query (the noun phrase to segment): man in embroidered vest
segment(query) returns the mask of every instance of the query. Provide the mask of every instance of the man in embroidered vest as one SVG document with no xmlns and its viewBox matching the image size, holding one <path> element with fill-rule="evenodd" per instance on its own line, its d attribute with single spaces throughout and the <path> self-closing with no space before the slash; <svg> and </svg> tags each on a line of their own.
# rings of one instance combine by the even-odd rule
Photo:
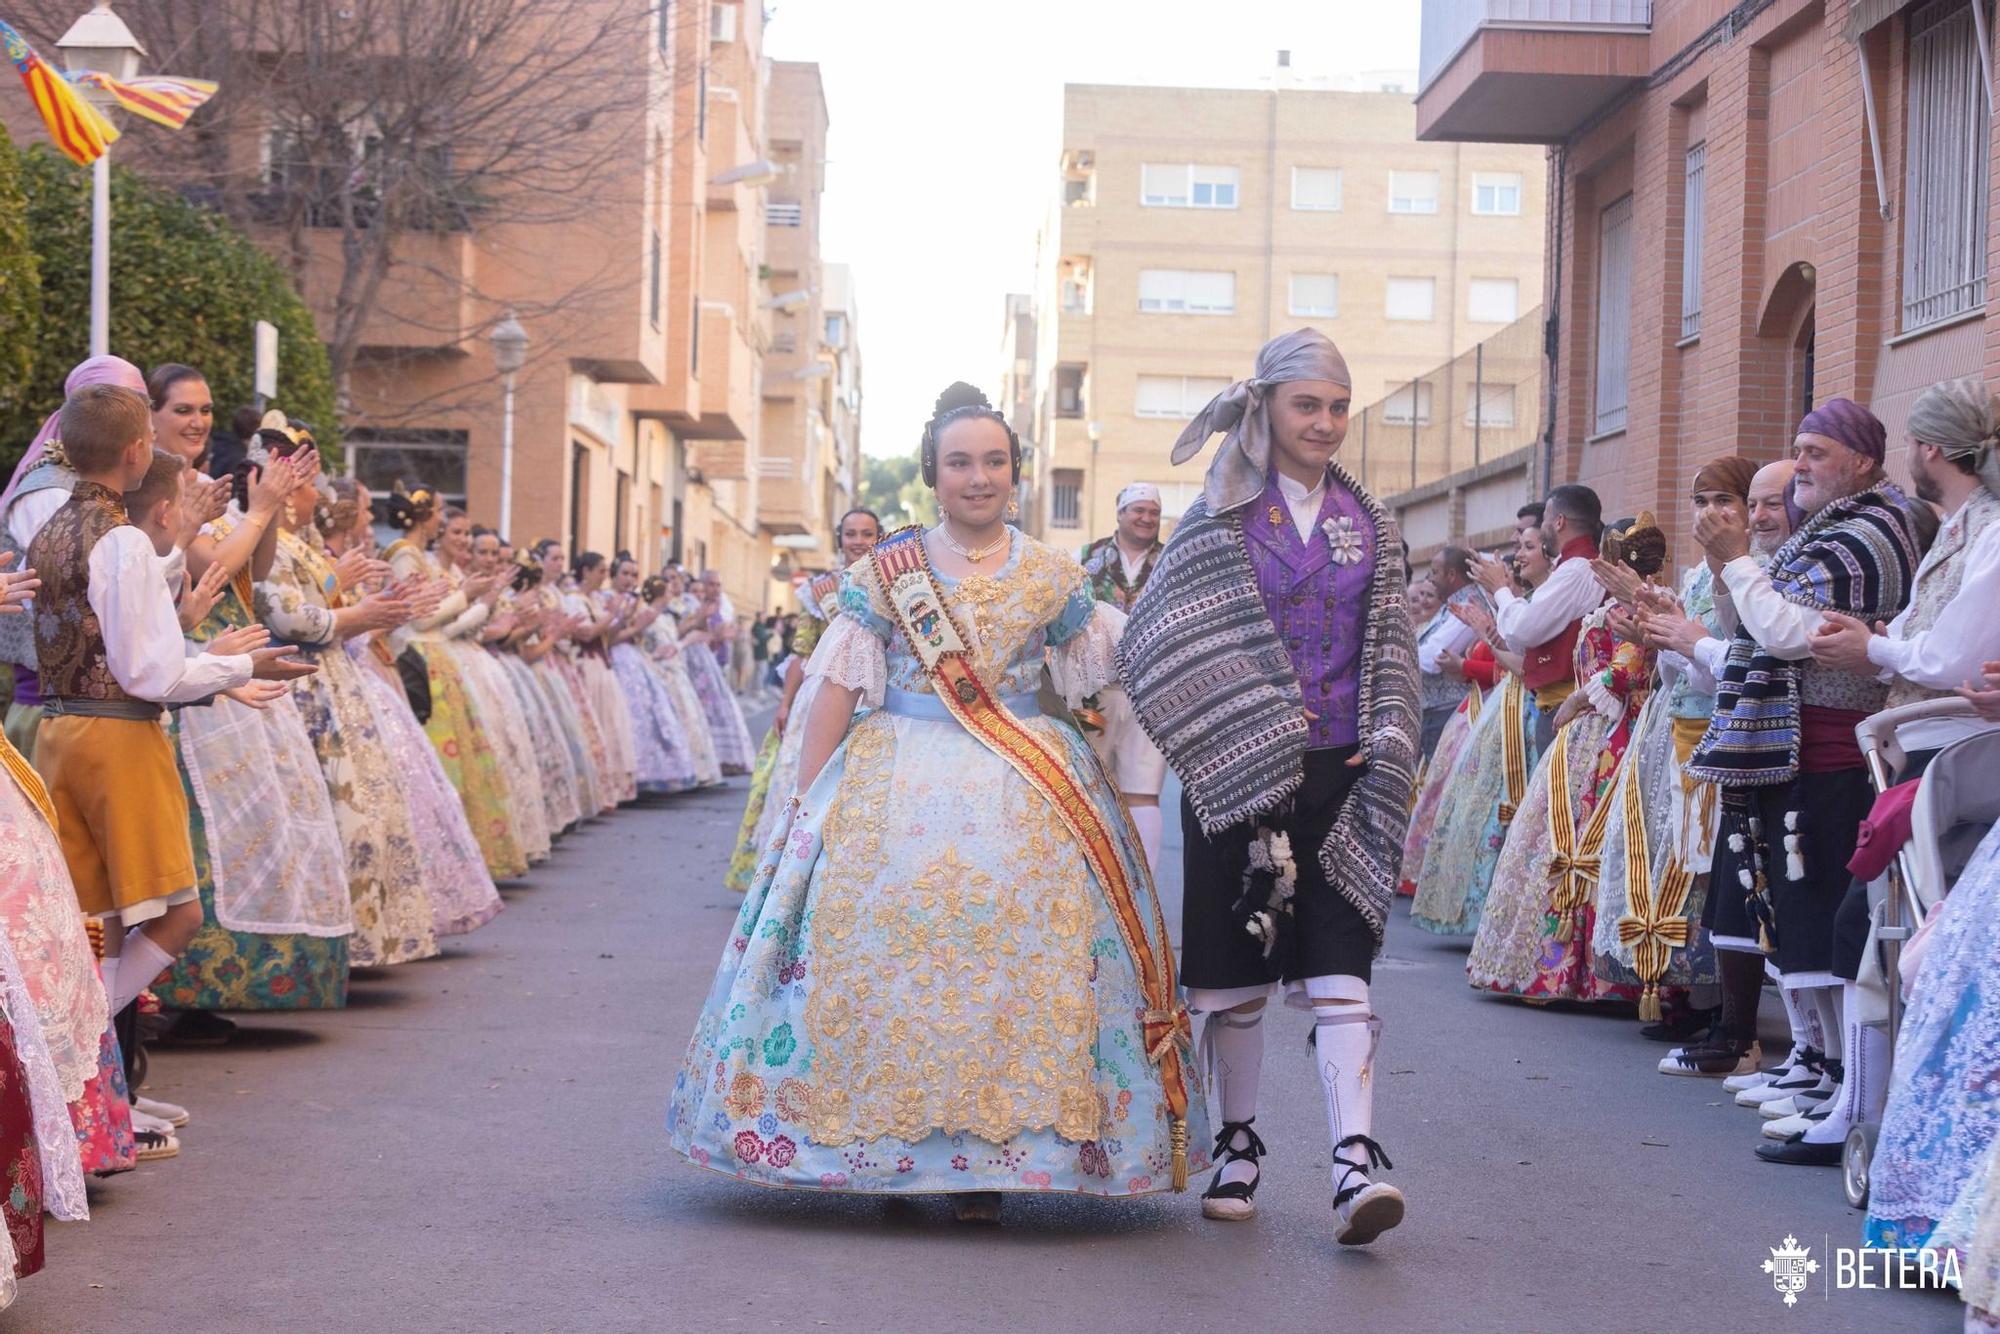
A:
<svg viewBox="0 0 2000 1334">
<path fill-rule="evenodd" d="M 1765 570 L 1751 556 L 1746 525 L 1733 511 L 1711 509 L 1697 520 L 1694 534 L 1720 570 L 1738 624 L 1718 686 L 1716 712 L 1688 766 L 1689 774 L 1722 787 L 1724 844 L 1717 851 L 1705 921 L 1713 936 L 1757 938 L 1782 987 L 1793 993 L 1815 1041 L 1769 1090 L 1753 1090 L 1774 1139 L 1805 1131 L 1829 1108 L 1840 1081 L 1843 1037 L 1833 944 L 1835 914 L 1850 882 L 1846 867 L 1872 796 L 1853 728 L 1882 705 L 1887 690 L 1873 672 L 1824 667 L 1812 660 L 1812 640 L 1830 612 L 1886 621 L 1904 608 L 1918 561 L 1918 541 L 1909 501 L 1883 478 L 1886 430 L 1866 407 L 1837 397 L 1806 416 L 1794 442 L 1793 498 L 1803 518 Z M 1731 993 L 1758 980 L 1723 971 L 1724 1030 L 1713 1040 L 1712 1073 L 1749 1075 L 1726 1062 L 1752 1056 L 1755 998 Z"/>
<path fill-rule="evenodd" d="M 1369 980 L 1398 872 L 1419 734 L 1414 636 L 1405 611 L 1402 544 L 1392 518 L 1333 461 L 1347 434 L 1350 374 L 1332 341 L 1311 328 L 1273 338 L 1258 354 L 1253 377 L 1234 383 L 1201 411 L 1174 446 L 1176 464 L 1198 452 L 1214 432 L 1226 432 L 1198 500 L 1183 517 L 1133 610 L 1120 647 L 1121 674 L 1137 714 L 1184 782 L 1184 976 L 1191 1007 L 1209 1014 L 1203 1036 L 1222 1103 L 1217 1175 L 1202 1199 L 1207 1218 L 1249 1219 L 1265 1148 L 1253 1127 L 1263 1046 L 1262 1012 L 1277 983 L 1315 1014 L 1316 1059 L 1333 1143 L 1332 1189 L 1337 1242 L 1362 1245 L 1402 1220 L 1404 1197 L 1370 1175 L 1391 1165 L 1373 1137 L 1372 1072 L 1381 1026 L 1370 1009 Z"/>
<path fill-rule="evenodd" d="M 1920 395 L 1910 411 L 1907 464 L 1918 499 L 1942 508 L 1946 517 L 1916 572 L 1909 606 L 1884 626 L 1837 612 L 1826 613 L 1810 644 L 1814 663 L 1822 669 L 1874 676 L 1889 687 L 1884 707 L 1893 708 L 1946 696 L 2000 655 L 2000 494 L 2000 464 L 1994 445 L 2000 437 L 2000 407 L 1977 378 L 1936 384 Z M 1871 915 L 1866 884 L 1858 878 L 1851 882 L 1835 919 L 1832 973 L 1840 979 L 1843 1073 L 1839 1092 L 1818 1124 L 1757 1151 L 1769 1162 L 1834 1166 L 1853 1124 L 1879 1120 L 1887 1094 L 1888 1036 L 1883 1029 L 1861 1023 L 1855 985 L 1868 943 Z M 1927 720 L 1897 730 L 1908 760 L 1899 779 L 1916 779 L 1942 747 L 1993 724 L 1976 718 Z"/>
<path fill-rule="evenodd" d="M 1482 561 L 1473 567 L 1474 577 L 1494 601 L 1496 626 L 1511 650 L 1523 654 L 1522 682 L 1533 694 L 1536 752 L 1545 752 L 1556 731 L 1556 712 L 1576 689 L 1574 655 L 1582 618 L 1602 604 L 1606 593 L 1590 566 L 1598 558 L 1602 519 L 1601 500 L 1591 488 L 1574 483 L 1553 488 L 1545 502 L 1542 529 L 1546 541 L 1557 549 L 1557 566 L 1532 599 L 1520 598 L 1512 592 L 1505 569 L 1496 561 Z"/>
<path fill-rule="evenodd" d="M 161 725 L 162 706 L 204 699 L 257 677 L 284 681 L 316 670 L 286 656 L 288 650 L 260 647 L 269 633 L 254 629 L 217 643 L 225 652 L 188 656 L 173 599 L 151 540 L 128 522 L 123 495 L 143 483 L 154 462 L 149 402 L 142 394 L 101 383 L 72 392 L 59 413 L 59 436 L 78 479 L 68 499 L 43 526 L 28 554 L 42 580 L 34 626 L 46 713 L 38 744 L 38 762 L 58 817 L 59 837 L 83 912 L 106 920 L 103 975 L 113 1014 L 123 1011 L 185 947 L 202 922 L 189 836 L 189 813 L 170 743 Z M 241 641 L 255 651 L 228 652 Z"/>
<path fill-rule="evenodd" d="M 1099 758 L 1125 799 L 1151 868 L 1157 868 L 1163 825 L 1159 799 L 1167 762 L 1133 714 L 1124 690 L 1114 685 L 1095 697 L 1103 730 L 1087 734 Z M 1160 552 L 1161 494 L 1157 485 L 1135 481 L 1118 494 L 1116 533 L 1089 544 L 1081 555 L 1096 598 L 1128 614 L 1149 580 Z"/>
<path fill-rule="evenodd" d="M 1439 597 L 1438 609 L 1419 630 L 1417 641 L 1422 729 L 1420 754 L 1423 760 L 1429 760 L 1448 721 L 1468 693 L 1469 685 L 1465 676 L 1444 671 L 1440 660 L 1460 660 L 1478 638 L 1474 624 L 1453 612 L 1487 604 L 1483 590 L 1473 582 L 1470 571 L 1476 558 L 1469 549 L 1447 545 L 1433 556 L 1429 578 Z"/>
</svg>

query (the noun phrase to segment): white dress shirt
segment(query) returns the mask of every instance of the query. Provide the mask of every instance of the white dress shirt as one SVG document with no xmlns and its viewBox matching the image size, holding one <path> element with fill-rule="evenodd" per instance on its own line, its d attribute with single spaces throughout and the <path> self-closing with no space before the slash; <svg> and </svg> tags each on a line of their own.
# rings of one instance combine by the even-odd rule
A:
<svg viewBox="0 0 2000 1334">
<path fill-rule="evenodd" d="M 1721 578 L 1740 623 L 1761 650 L 1781 659 L 1797 661 L 1811 657 L 1811 638 L 1826 621 L 1822 612 L 1787 600 L 1775 588 L 1766 569 L 1751 555 L 1734 558 L 1723 567 Z"/>
<path fill-rule="evenodd" d="M 1951 690 L 1977 677 L 1985 662 L 2000 659 L 2000 522 L 1991 522 L 1959 555 L 1965 563 L 1959 588 L 1928 630 L 1907 633 L 1908 608 L 1888 625 L 1886 635 L 1871 635 L 1866 648 L 1870 662 L 1882 669 L 1881 680 L 1899 676 L 1913 684 L 1936 690 Z M 1920 722 L 1899 730 L 1899 740 L 1906 750 L 1933 750 L 1994 726 L 1980 718 Z"/>
<path fill-rule="evenodd" d="M 1588 557 L 1576 556 L 1561 560 L 1531 599 L 1523 599 L 1504 586 L 1494 596 L 1496 626 L 1513 652 L 1524 653 L 1557 638 L 1569 624 L 1596 609 L 1604 600 L 1605 590 L 1592 571 Z"/>
<path fill-rule="evenodd" d="M 1310 542 L 1312 533 L 1317 524 L 1326 493 L 1326 480 L 1323 475 L 1317 486 L 1309 488 L 1281 472 L 1276 475 L 1280 492 L 1301 541 Z"/>
<path fill-rule="evenodd" d="M 26 567 L 26 550 L 49 520 L 70 499 L 71 491 L 60 487 L 48 487 L 18 498 L 12 506 L 7 522 L 8 536 L 18 557 L 14 568 Z"/>
<path fill-rule="evenodd" d="M 164 704 L 189 703 L 238 686 L 250 680 L 254 666 L 250 655 L 189 655 L 174 603 L 164 587 L 164 564 L 143 532 L 128 524 L 107 531 L 90 552 L 87 598 L 100 623 L 108 668 L 121 688 L 134 698 Z"/>
<path fill-rule="evenodd" d="M 1419 670 L 1422 674 L 1435 675 L 1440 671 L 1438 659 L 1447 651 L 1463 657 L 1477 637 L 1475 629 L 1451 613 L 1448 600 L 1420 632 L 1418 643 Z"/>
</svg>

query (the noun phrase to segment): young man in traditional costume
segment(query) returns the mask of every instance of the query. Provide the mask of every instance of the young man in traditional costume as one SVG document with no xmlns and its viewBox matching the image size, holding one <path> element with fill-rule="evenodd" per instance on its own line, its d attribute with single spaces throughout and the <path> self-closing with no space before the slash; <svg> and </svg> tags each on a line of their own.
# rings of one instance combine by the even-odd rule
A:
<svg viewBox="0 0 2000 1334">
<path fill-rule="evenodd" d="M 202 922 L 184 790 L 161 719 L 163 705 L 191 703 L 257 679 L 282 680 L 308 675 L 314 667 L 288 657 L 289 649 L 259 647 L 269 634 L 249 631 L 221 647 L 250 643 L 253 651 L 187 654 L 174 599 L 152 540 L 128 521 L 124 495 L 144 483 L 155 461 L 148 399 L 117 385 L 90 385 L 71 394 L 59 415 L 59 437 L 78 478 L 69 498 L 43 526 L 28 554 L 42 582 L 34 619 L 46 714 L 38 741 L 38 762 L 57 815 L 60 840 L 83 912 L 106 920 L 103 976 L 113 1014 L 123 1011 L 187 945 Z"/>
<path fill-rule="evenodd" d="M 1793 494 L 1803 519 L 1765 569 L 1752 556 L 1747 525 L 1729 510 L 1710 510 L 1697 521 L 1694 535 L 1716 562 L 1738 623 L 1722 672 L 1714 718 L 1688 764 L 1689 775 L 1722 787 L 1724 844 L 1717 851 L 1707 923 L 1719 945 L 1729 936 L 1755 938 L 1787 991 L 1797 991 L 1816 1040 L 1758 1108 L 1785 1137 L 1810 1125 L 1804 1114 L 1829 1104 L 1842 1076 L 1842 1023 L 1834 964 L 1834 920 L 1850 879 L 1846 867 L 1873 798 L 1854 728 L 1883 705 L 1888 690 L 1872 666 L 1860 671 L 1824 667 L 1812 660 L 1813 637 L 1833 612 L 1871 623 L 1896 616 L 1907 602 L 1918 560 L 1917 534 L 1908 499 L 1883 479 L 1886 428 L 1866 407 L 1837 397 L 1805 416 L 1795 439 Z M 1729 968 L 1722 973 L 1725 1030 L 1702 1056 L 1710 1073 L 1743 1075 L 1730 1058 L 1753 1058 L 1754 1031 L 1746 1031 L 1743 1017 L 1754 1016 L 1754 981 Z"/>
<path fill-rule="evenodd" d="M 1474 565 L 1474 577 L 1493 600 L 1497 627 L 1511 649 L 1523 655 L 1523 682 L 1534 698 L 1536 753 L 1545 751 L 1556 733 L 1556 713 L 1576 688 L 1574 654 L 1583 619 L 1603 602 L 1606 592 L 1591 568 L 1598 556 L 1602 521 L 1602 503 L 1594 491 L 1577 483 L 1554 487 L 1544 505 L 1544 540 L 1559 553 L 1555 570 L 1530 600 L 1512 592 L 1506 570 L 1495 560 Z"/>
<path fill-rule="evenodd" d="M 1184 977 L 1191 1007 L 1209 1014 L 1203 1038 L 1220 1085 L 1223 1125 L 1215 1143 L 1220 1172 L 1202 1199 L 1207 1218 L 1249 1219 L 1265 1148 L 1254 1128 L 1266 1001 L 1281 982 L 1292 1004 L 1311 1007 L 1333 1150 L 1332 1183 L 1337 1242 L 1362 1245 L 1402 1221 L 1404 1196 L 1370 1175 L 1391 1164 L 1373 1136 L 1372 1074 L 1381 1025 L 1370 1007 L 1369 978 L 1397 878 L 1419 735 L 1415 649 L 1405 608 L 1402 545 L 1394 520 L 1333 460 L 1347 434 L 1351 376 L 1327 336 L 1309 328 L 1275 338 L 1259 352 L 1252 377 L 1233 384 L 1202 410 L 1173 448 L 1176 464 L 1196 454 L 1214 432 L 1226 432 L 1198 500 L 1185 514 L 1134 607 L 1120 647 L 1121 674 L 1136 714 L 1184 781 Z"/>
<path fill-rule="evenodd" d="M 1094 749 L 1120 791 L 1137 830 L 1150 867 L 1157 868 L 1163 825 L 1159 799 L 1167 762 L 1135 718 L 1123 688 L 1111 686 L 1095 698 L 1102 729 L 1089 734 Z M 1157 485 L 1135 481 L 1117 495 L 1117 532 L 1086 547 L 1081 558 L 1096 599 L 1128 614 L 1149 580 L 1160 553 L 1161 494 Z"/>
</svg>

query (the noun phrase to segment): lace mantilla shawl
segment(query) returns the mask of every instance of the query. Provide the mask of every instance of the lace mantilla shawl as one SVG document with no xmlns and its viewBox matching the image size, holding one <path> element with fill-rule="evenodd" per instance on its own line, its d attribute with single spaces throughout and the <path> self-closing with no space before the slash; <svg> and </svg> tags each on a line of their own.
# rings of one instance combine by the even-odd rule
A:
<svg viewBox="0 0 2000 1334">
<path fill-rule="evenodd" d="M 1132 612 L 1119 650 L 1121 676 L 1137 716 L 1182 779 L 1204 829 L 1211 834 L 1285 806 L 1301 785 L 1308 732 L 1300 686 L 1259 592 L 1242 531 L 1242 509 L 1211 515 L 1204 497 L 1188 508 Z M 1367 763 L 1317 855 L 1330 883 L 1371 925 L 1379 949 L 1399 872 L 1419 736 L 1419 680 L 1412 629 L 1404 608 L 1403 554 L 1398 526 L 1378 502 L 1336 463 L 1329 470 L 1366 508 L 1376 532 L 1359 683 L 1360 746 Z"/>
</svg>

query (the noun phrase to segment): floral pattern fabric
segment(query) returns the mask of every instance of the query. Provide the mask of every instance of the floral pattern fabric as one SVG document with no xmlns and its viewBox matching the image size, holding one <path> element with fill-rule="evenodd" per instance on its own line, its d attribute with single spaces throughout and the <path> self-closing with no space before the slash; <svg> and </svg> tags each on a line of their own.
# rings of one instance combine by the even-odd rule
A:
<svg viewBox="0 0 2000 1334">
<path fill-rule="evenodd" d="M 89 1174 L 101 1176 L 132 1170 L 137 1162 L 128 1091 L 121 1049 L 109 1022 L 100 1038 L 98 1069 L 80 1097 L 69 1105 L 70 1118 L 77 1137 L 82 1169 Z"/>
<path fill-rule="evenodd" d="M 1982 1221 L 2000 1209 L 2000 1175 L 1988 1168 L 2000 1139 L 2000 827 L 1987 835 L 1944 903 L 1897 1039 L 1890 1090 L 1871 1166 L 1866 1239 L 1869 1245 L 1966 1251 Z"/>
<path fill-rule="evenodd" d="M 699 698 L 717 754 L 722 773 L 726 775 L 748 774 L 754 765 L 755 748 L 737 700 L 728 685 L 725 673 L 712 653 L 683 652 L 679 657 Z M 690 596 L 681 601 L 684 626 L 695 619 L 695 602 Z"/>
<path fill-rule="evenodd" d="M 1119 1197 L 1168 1189 L 1173 1149 L 1165 1097 L 1140 1035 L 1140 983 L 1109 906 L 1062 821 L 1011 767 L 955 722 L 874 711 L 862 716 L 800 802 L 785 805 L 733 931 L 671 1097 L 667 1124 L 673 1144 L 697 1164 L 767 1185 L 869 1192 L 930 1193 L 972 1190 L 1055 1190 Z M 1079 565 L 1019 534 L 1000 574 L 940 583 L 975 644 L 975 668 L 997 694 L 1013 694 L 1041 676 L 1045 647 L 1072 639 L 1096 606 Z M 1026 725 L 1054 748 L 1112 829 L 1148 921 L 1155 917 L 1143 855 L 1113 792 L 1100 781 L 1086 742 L 1070 726 L 1036 715 Z M 850 575 L 842 618 L 829 633 L 872 638 L 899 687 L 926 692 L 928 684 L 878 596 Z M 1190 1089 L 1190 1166 L 1205 1169 L 1206 1118 L 1199 1086 Z"/>
<path fill-rule="evenodd" d="M 1508 724 L 1506 698 L 1511 690 L 1522 695 L 1518 725 L 1522 732 L 1524 765 L 1533 765 L 1535 708 L 1516 677 L 1501 681 L 1485 700 L 1479 718 L 1471 724 L 1449 785 L 1450 798 L 1433 818 L 1417 877 L 1410 919 L 1417 927 L 1437 934 L 1467 935 L 1477 931 L 1506 828 L 1498 817 L 1505 791 L 1505 729 Z"/>
</svg>

